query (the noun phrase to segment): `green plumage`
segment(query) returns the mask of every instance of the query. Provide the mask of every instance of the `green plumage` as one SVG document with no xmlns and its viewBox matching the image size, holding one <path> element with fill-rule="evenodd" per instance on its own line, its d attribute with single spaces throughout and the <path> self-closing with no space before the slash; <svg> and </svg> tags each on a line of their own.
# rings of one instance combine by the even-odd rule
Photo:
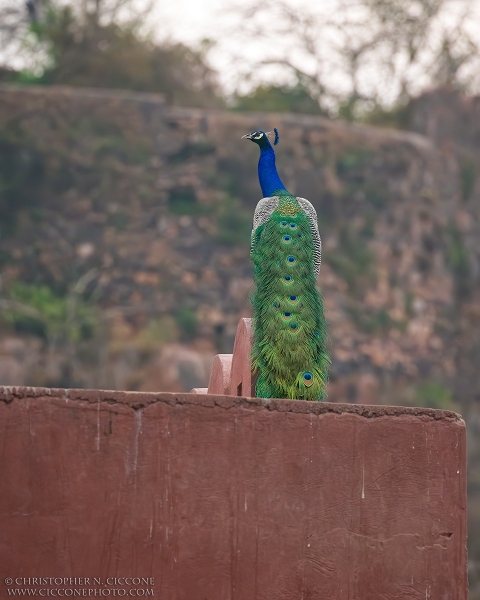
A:
<svg viewBox="0 0 480 600">
<path fill-rule="evenodd" d="M 283 190 L 275 193 L 280 199 L 278 207 L 267 220 L 254 231 L 251 256 L 253 262 L 255 287 L 252 297 L 254 335 L 252 353 L 253 365 L 258 374 L 256 391 L 257 397 L 321 400 L 325 397 L 325 388 L 330 361 L 326 347 L 326 324 L 322 297 L 316 287 L 313 258 L 314 246 L 309 219 L 294 196 Z"/>
</svg>

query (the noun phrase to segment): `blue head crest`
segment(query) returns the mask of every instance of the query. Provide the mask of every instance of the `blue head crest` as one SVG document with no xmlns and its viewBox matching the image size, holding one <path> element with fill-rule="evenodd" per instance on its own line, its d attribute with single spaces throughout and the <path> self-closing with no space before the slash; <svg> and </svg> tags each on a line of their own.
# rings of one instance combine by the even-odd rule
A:
<svg viewBox="0 0 480 600">
<path fill-rule="evenodd" d="M 272 145 L 277 145 L 279 141 L 279 136 L 278 129 L 276 128 L 274 128 L 273 132 L 267 132 L 266 135 L 270 142 L 274 144 Z"/>
</svg>

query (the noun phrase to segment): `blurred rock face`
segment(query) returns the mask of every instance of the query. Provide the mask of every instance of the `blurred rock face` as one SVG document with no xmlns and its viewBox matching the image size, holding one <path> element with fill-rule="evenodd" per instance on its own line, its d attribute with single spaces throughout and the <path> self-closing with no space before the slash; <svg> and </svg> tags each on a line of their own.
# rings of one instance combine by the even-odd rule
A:
<svg viewBox="0 0 480 600">
<path fill-rule="evenodd" d="M 330 122 L 320 117 L 242 114 L 167 107 L 158 96 L 61 89 L 19 89 L 3 87 L 0 93 L 0 163 L 10 186 L 0 206 L 3 217 L 2 275 L 4 296 L 0 369 L 4 383 L 181 391 L 207 384 L 210 361 L 216 352 L 231 352 L 238 318 L 249 315 L 251 275 L 248 252 L 251 216 L 260 195 L 256 174 L 257 153 L 239 137 L 254 128 L 281 130 L 276 163 L 289 190 L 312 201 L 318 213 L 324 251 L 320 283 L 328 312 L 333 362 L 329 401 L 449 404 L 453 391 L 471 399 L 480 393 L 480 383 L 474 358 L 480 339 L 475 329 L 479 319 L 477 175 L 478 145 L 469 141 L 468 152 L 446 134 L 428 139 L 432 125 L 422 125 L 430 100 L 423 98 L 413 110 L 413 124 L 420 134 Z"/>
</svg>

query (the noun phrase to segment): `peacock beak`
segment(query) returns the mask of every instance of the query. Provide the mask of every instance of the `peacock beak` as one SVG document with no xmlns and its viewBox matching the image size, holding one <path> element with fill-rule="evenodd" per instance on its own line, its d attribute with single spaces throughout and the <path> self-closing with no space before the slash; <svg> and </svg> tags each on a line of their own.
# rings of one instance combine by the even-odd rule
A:
<svg viewBox="0 0 480 600">
<path fill-rule="evenodd" d="M 243 138 L 250 139 L 251 141 L 252 137 L 252 134 L 245 134 L 247 135 L 243 135 L 241 139 L 245 139 Z"/>
</svg>

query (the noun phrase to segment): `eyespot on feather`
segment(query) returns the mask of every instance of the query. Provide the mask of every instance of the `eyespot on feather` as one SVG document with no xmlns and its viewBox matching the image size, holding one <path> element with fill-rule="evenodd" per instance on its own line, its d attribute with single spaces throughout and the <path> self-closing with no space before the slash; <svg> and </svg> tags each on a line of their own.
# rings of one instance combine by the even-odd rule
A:
<svg viewBox="0 0 480 600">
<path fill-rule="evenodd" d="M 303 381 L 306 386 L 309 387 L 313 384 L 313 375 L 309 372 L 305 372 L 303 375 Z"/>
</svg>

